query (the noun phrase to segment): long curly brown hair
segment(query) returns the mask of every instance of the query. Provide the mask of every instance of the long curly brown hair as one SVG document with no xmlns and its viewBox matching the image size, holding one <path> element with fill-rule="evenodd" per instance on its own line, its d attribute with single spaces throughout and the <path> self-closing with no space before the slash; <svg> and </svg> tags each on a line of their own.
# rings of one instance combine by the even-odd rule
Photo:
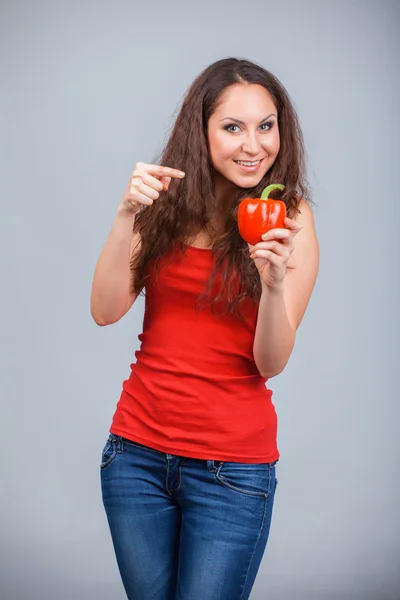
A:
<svg viewBox="0 0 400 600">
<path fill-rule="evenodd" d="M 271 183 L 282 183 L 285 187 L 283 192 L 276 190 L 271 195 L 285 201 L 288 216 L 292 218 L 297 211 L 301 198 L 312 203 L 305 172 L 305 153 L 303 137 L 297 114 L 285 88 L 272 73 L 252 62 L 235 58 L 226 58 L 213 63 L 196 78 L 186 93 L 165 147 L 153 162 L 182 170 L 186 175 L 183 180 L 172 179 L 168 191 L 161 192 L 159 198 L 151 205 L 144 206 L 136 215 L 133 230 L 141 233 L 141 250 L 131 262 L 133 278 L 132 292 L 138 294 L 145 288 L 150 260 L 154 262 L 158 276 L 164 256 L 177 243 L 181 253 L 186 252 L 182 243 L 202 231 L 208 233 L 214 241 L 212 250 L 216 259 L 213 270 L 205 290 L 198 300 L 204 297 L 211 300 L 211 310 L 214 315 L 214 305 L 223 298 L 228 311 L 233 313 L 236 306 L 241 317 L 240 307 L 246 296 L 258 303 L 261 295 L 261 280 L 253 261 L 249 256 L 247 243 L 240 236 L 237 223 L 237 211 L 240 201 L 246 197 L 259 197 L 263 189 Z M 275 162 L 257 186 L 252 188 L 238 188 L 224 217 L 225 224 L 222 234 L 215 232 L 211 223 L 216 206 L 213 191 L 213 167 L 210 160 L 207 133 L 207 124 L 226 88 L 237 83 L 259 84 L 269 92 L 277 109 L 280 138 L 280 148 Z M 212 300 L 209 295 L 218 271 L 222 277 L 219 293 Z"/>
</svg>

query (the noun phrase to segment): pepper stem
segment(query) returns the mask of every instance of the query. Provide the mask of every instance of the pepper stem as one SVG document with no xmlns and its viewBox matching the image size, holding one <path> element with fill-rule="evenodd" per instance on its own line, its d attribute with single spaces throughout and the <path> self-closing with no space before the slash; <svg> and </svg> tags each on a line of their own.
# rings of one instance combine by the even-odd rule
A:
<svg viewBox="0 0 400 600">
<path fill-rule="evenodd" d="M 271 184 L 264 189 L 261 195 L 261 199 L 265 200 L 268 199 L 270 192 L 275 189 L 279 189 L 282 191 L 285 187 L 284 185 L 280 184 Z"/>
</svg>

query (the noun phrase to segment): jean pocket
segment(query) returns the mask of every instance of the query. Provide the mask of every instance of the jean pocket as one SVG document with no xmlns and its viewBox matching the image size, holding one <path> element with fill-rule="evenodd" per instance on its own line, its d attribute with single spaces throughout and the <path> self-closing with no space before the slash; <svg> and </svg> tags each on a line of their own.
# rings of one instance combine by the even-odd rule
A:
<svg viewBox="0 0 400 600">
<path fill-rule="evenodd" d="M 275 463 L 265 463 L 253 464 L 233 462 L 221 462 L 215 473 L 216 480 L 223 486 L 232 490 L 240 493 L 254 496 L 265 497 L 272 491 L 275 483 Z"/>
<path fill-rule="evenodd" d="M 102 451 L 100 469 L 103 469 L 109 465 L 115 458 L 117 454 L 117 439 L 111 432 Z"/>
</svg>

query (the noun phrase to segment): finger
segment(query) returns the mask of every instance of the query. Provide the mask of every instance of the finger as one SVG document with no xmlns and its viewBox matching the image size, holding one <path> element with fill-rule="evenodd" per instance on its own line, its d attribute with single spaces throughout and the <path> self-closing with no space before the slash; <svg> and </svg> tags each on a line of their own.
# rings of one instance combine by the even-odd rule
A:
<svg viewBox="0 0 400 600">
<path fill-rule="evenodd" d="M 182 179 L 186 174 L 182 171 L 168 167 L 157 165 L 147 165 L 146 170 L 149 173 L 158 177 L 167 176 L 169 177 L 180 178 Z"/>
<path fill-rule="evenodd" d="M 297 221 L 288 217 L 285 217 L 284 221 L 288 228 L 294 232 L 294 236 L 295 235 L 304 227 Z"/>
<path fill-rule="evenodd" d="M 285 258 L 289 258 L 291 253 L 288 248 L 288 247 L 281 243 L 277 241 L 272 241 L 268 242 L 264 242 L 257 244 L 257 245 L 252 253 L 253 255 L 257 252 L 270 251 L 279 256 Z"/>
<path fill-rule="evenodd" d="M 282 257 L 269 250 L 261 250 L 263 251 L 258 251 L 252 255 L 252 259 L 261 258 L 267 260 L 274 266 L 278 268 L 278 267 L 282 266 Z"/>
<path fill-rule="evenodd" d="M 146 172 L 145 172 L 140 176 L 136 176 L 138 177 L 134 179 L 138 179 L 142 181 L 148 186 L 160 192 L 164 189 L 163 184 L 160 180 Z"/>
<path fill-rule="evenodd" d="M 271 242 L 261 242 L 257 245 L 256 250 L 271 250 L 271 252 L 274 252 L 280 256 L 284 256 L 289 255 L 288 249 L 286 245 L 281 243 L 276 240 L 272 240 Z"/>
<path fill-rule="evenodd" d="M 131 187 L 131 191 L 132 195 L 136 195 L 138 191 L 139 192 L 144 195 L 153 200 L 155 200 L 159 198 L 159 192 L 151 187 L 147 185 L 142 181 L 138 181 L 138 182 L 134 188 Z"/>
<path fill-rule="evenodd" d="M 263 240 L 264 241 L 268 241 L 273 239 L 277 239 L 286 240 L 291 238 L 292 234 L 290 230 L 281 228 L 275 228 L 277 229 L 272 229 L 267 232 L 261 236 Z"/>
<path fill-rule="evenodd" d="M 171 177 L 161 177 L 161 182 L 163 186 L 163 190 L 167 191 L 169 187 L 171 181 Z"/>
<path fill-rule="evenodd" d="M 128 200 L 132 203 L 137 203 L 145 205 L 151 205 L 153 204 L 153 200 L 140 192 L 136 192 L 135 196 L 136 197 Z"/>
</svg>

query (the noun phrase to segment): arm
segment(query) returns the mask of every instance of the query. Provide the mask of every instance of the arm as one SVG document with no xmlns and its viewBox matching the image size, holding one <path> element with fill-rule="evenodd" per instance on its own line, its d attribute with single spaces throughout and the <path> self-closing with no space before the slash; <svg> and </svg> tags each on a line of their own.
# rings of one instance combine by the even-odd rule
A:
<svg viewBox="0 0 400 600">
<path fill-rule="evenodd" d="M 302 228 L 293 239 L 293 250 L 290 256 L 285 277 L 281 283 L 273 287 L 262 284 L 262 292 L 259 307 L 257 323 L 253 349 L 254 360 L 260 373 L 268 379 L 281 373 L 285 367 L 290 357 L 295 343 L 296 331 L 302 320 L 311 296 L 316 281 L 319 265 L 319 247 L 314 225 L 312 209 L 303 199 L 298 207 L 301 211 L 294 219 Z"/>
<path fill-rule="evenodd" d="M 116 322 L 126 314 L 139 294 L 132 294 L 130 290 L 132 279 L 130 267 L 130 261 L 141 249 L 140 237 L 138 233 L 132 234 L 135 215 L 122 210 L 118 210 L 108 238 L 101 252 L 95 269 L 92 286 L 90 306 L 93 319 L 98 325 L 105 326 Z"/>
<path fill-rule="evenodd" d="M 167 167 L 138 162 L 129 180 L 118 208 L 117 214 L 110 233 L 98 260 L 94 274 L 91 297 L 91 314 L 96 323 L 100 325 L 107 325 L 117 322 L 130 308 L 137 297 L 139 293 L 131 294 L 132 275 L 129 263 L 141 252 L 141 238 L 139 232 L 132 233 L 136 214 L 143 206 L 148 206 L 158 199 L 162 190 L 167 191 L 172 178 L 182 179 L 186 174 L 182 171 Z"/>
</svg>

